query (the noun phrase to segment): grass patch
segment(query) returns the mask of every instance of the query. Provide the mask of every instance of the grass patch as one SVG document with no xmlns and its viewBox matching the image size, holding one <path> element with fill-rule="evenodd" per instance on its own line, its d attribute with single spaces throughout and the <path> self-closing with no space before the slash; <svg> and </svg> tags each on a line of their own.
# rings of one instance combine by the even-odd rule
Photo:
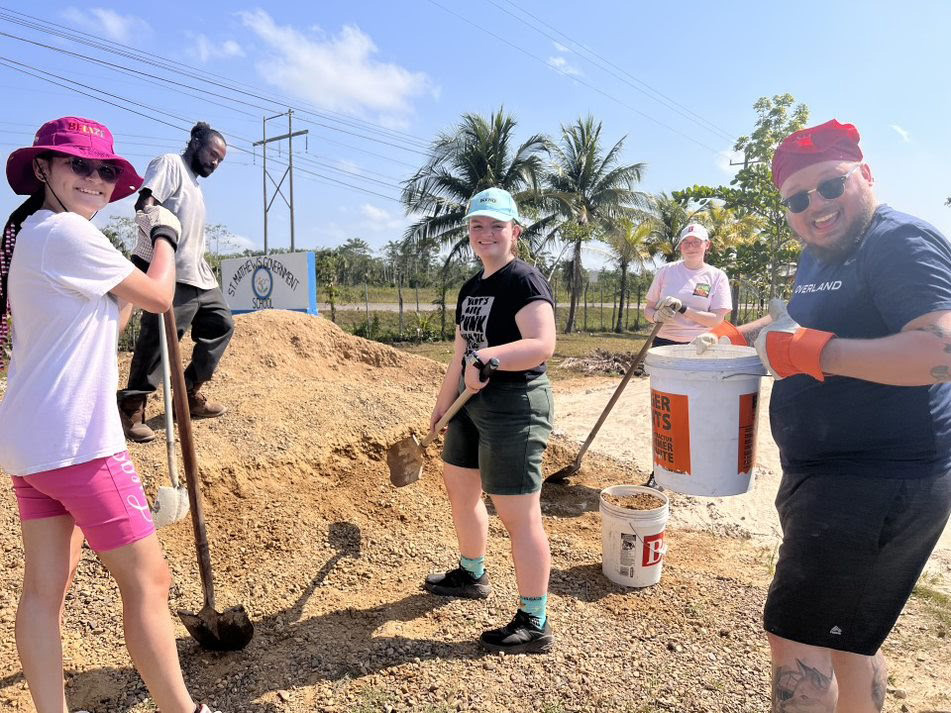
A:
<svg viewBox="0 0 951 713">
<path fill-rule="evenodd" d="M 926 574 L 917 583 L 911 595 L 922 602 L 929 614 L 947 630 L 951 629 L 951 596 L 931 585 L 935 583 L 934 578 L 929 578 Z"/>
</svg>

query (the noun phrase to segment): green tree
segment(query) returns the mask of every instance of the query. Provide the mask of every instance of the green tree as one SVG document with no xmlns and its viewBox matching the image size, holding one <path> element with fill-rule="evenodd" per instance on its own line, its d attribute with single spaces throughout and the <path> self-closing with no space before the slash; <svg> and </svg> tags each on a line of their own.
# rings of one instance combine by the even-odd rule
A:
<svg viewBox="0 0 951 713">
<path fill-rule="evenodd" d="M 776 148 L 783 138 L 805 126 L 810 112 L 805 104 L 795 104 L 795 98 L 789 93 L 759 99 L 753 104 L 757 119 L 752 133 L 737 140 L 733 150 L 743 152 L 745 162 L 729 186 L 710 187 L 697 185 L 673 195 L 695 199 L 719 198 L 724 202 L 725 207 L 735 211 L 738 216 L 754 215 L 762 222 L 755 247 L 766 253 L 759 262 L 766 263 L 769 277 L 768 292 L 771 297 L 778 293 L 780 269 L 798 256 L 799 247 L 785 220 L 785 211 L 780 202 L 779 192 L 772 183 L 771 164 Z"/>
<path fill-rule="evenodd" d="M 648 247 L 652 256 L 661 258 L 666 262 L 671 262 L 677 260 L 679 256 L 677 242 L 680 234 L 696 211 L 692 212 L 688 211 L 686 200 L 681 200 L 662 192 L 653 198 L 651 215 L 653 229 L 649 238 Z"/>
<path fill-rule="evenodd" d="M 401 200 L 408 215 L 416 214 L 421 217 L 405 231 L 403 240 L 421 250 L 430 245 L 448 249 L 441 271 L 441 304 L 445 306 L 449 275 L 453 261 L 469 254 L 467 227 L 464 220 L 469 198 L 488 187 L 500 187 L 513 194 L 522 211 L 530 214 L 537 209 L 539 179 L 544 167 L 542 158 L 548 143 L 542 135 L 533 135 L 518 145 L 515 137 L 516 119 L 501 109 L 487 117 L 469 113 L 463 115 L 459 123 L 450 130 L 437 136 L 430 149 L 430 159 L 402 186 Z M 445 309 L 442 318 L 442 333 L 445 334 Z M 526 231 L 526 238 L 530 238 L 535 232 Z"/>
<path fill-rule="evenodd" d="M 620 334 L 623 330 L 623 318 L 626 295 L 628 291 L 628 274 L 631 266 L 641 272 L 650 259 L 649 241 L 655 229 L 654 221 L 647 219 L 637 222 L 629 218 L 623 218 L 613 224 L 601 239 L 610 247 L 614 261 L 616 262 L 620 271 L 620 305 L 617 315 L 617 320 L 614 331 Z"/>
<path fill-rule="evenodd" d="M 634 185 L 640 181 L 645 169 L 645 163 L 621 164 L 621 154 L 626 136 L 622 138 L 605 152 L 602 142 L 602 124 L 589 115 L 570 125 L 563 125 L 560 144 L 550 144 L 553 164 L 546 180 L 547 188 L 545 198 L 553 208 L 557 227 L 564 241 L 573 247 L 570 302 L 565 332 L 570 333 L 574 328 L 578 304 L 583 287 L 582 272 L 582 245 L 600 232 L 606 231 L 613 222 L 625 217 L 634 217 L 638 210 L 647 210 L 650 201 L 644 193 L 634 190 Z"/>
<path fill-rule="evenodd" d="M 134 220 L 128 217 L 112 216 L 102 231 L 114 246 L 126 257 L 130 257 L 132 250 L 135 246 L 138 234 L 138 227 Z"/>
</svg>

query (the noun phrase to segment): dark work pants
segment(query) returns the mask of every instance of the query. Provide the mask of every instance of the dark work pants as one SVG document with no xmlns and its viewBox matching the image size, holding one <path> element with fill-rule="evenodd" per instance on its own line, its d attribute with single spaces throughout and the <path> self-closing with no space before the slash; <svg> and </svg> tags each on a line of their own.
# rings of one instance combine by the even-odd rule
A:
<svg viewBox="0 0 951 713">
<path fill-rule="evenodd" d="M 206 290 L 177 282 L 173 303 L 179 341 L 190 328 L 194 348 L 191 361 L 185 371 L 186 387 L 191 389 L 211 379 L 233 335 L 234 323 L 230 310 L 219 287 Z M 159 316 L 142 311 L 141 330 L 135 346 L 127 389 L 119 391 L 119 398 L 154 392 L 162 383 L 161 355 L 159 340 Z M 147 269 L 147 264 L 135 257 L 132 261 L 141 269 Z"/>
</svg>

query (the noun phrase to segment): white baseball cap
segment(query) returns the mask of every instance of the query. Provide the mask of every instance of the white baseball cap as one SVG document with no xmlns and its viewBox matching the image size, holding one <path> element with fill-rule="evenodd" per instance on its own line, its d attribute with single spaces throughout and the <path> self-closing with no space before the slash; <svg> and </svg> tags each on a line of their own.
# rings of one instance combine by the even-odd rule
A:
<svg viewBox="0 0 951 713">
<path fill-rule="evenodd" d="M 689 237 L 694 237 L 699 239 L 702 241 L 708 241 L 710 240 L 708 231 L 704 226 L 698 223 L 690 223 L 683 229 L 679 235 L 677 242 L 678 245 L 685 239 Z"/>
</svg>

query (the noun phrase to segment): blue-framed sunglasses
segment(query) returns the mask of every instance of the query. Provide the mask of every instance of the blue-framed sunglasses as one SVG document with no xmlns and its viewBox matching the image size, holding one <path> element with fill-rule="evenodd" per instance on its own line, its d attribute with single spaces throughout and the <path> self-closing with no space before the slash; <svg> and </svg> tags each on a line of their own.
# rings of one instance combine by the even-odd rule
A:
<svg viewBox="0 0 951 713">
<path fill-rule="evenodd" d="M 791 213 L 797 214 L 806 210 L 810 202 L 810 194 L 817 192 L 826 200 L 833 200 L 838 198 L 844 193 L 846 180 L 861 167 L 860 163 L 843 175 L 823 181 L 815 188 L 811 190 L 798 192 L 779 202 Z"/>
</svg>

